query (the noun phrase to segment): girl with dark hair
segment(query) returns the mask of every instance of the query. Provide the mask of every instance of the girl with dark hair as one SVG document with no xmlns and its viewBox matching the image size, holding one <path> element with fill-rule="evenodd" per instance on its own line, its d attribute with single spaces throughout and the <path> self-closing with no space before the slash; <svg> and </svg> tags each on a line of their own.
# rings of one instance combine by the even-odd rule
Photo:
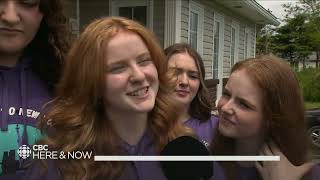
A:
<svg viewBox="0 0 320 180">
<path fill-rule="evenodd" d="M 231 69 L 231 74 L 218 103 L 219 118 L 218 129 L 215 134 L 211 149 L 214 155 L 280 155 L 280 162 L 229 162 L 215 163 L 215 179 L 222 179 L 235 180 L 239 179 L 254 180 L 264 179 L 265 180 L 271 180 L 286 179 L 290 180 L 311 179 L 315 180 L 320 178 L 319 169 L 318 165 L 313 168 L 314 163 L 305 163 L 308 161 L 306 127 L 304 111 L 304 105 L 298 81 L 295 74 L 288 64 L 277 58 L 272 56 L 261 56 L 239 62 Z"/>
<path fill-rule="evenodd" d="M 58 81 L 64 57 L 68 49 L 68 39 L 66 35 L 66 20 L 62 12 L 62 5 L 60 0 L 1 0 L 0 3 L 0 101 L 0 175 L 13 173 L 17 170 L 22 167 L 22 160 L 16 161 L 19 158 L 16 152 L 19 147 L 23 145 L 31 145 L 41 136 L 36 127 L 36 119 L 41 111 L 41 108 L 44 103 L 50 100 L 56 83 Z"/>
<path fill-rule="evenodd" d="M 176 84 L 170 96 L 178 105 L 182 109 L 182 113 L 179 116 L 179 121 L 188 127 L 194 130 L 200 140 L 207 146 L 208 146 L 212 139 L 217 121 L 216 117 L 211 116 L 211 112 L 212 108 L 209 99 L 208 91 L 204 83 L 205 73 L 203 62 L 199 54 L 189 44 L 183 43 L 177 43 L 165 49 L 165 53 L 167 57 L 168 69 L 168 74 L 173 80 Z"/>
<path fill-rule="evenodd" d="M 170 101 L 167 90 L 169 85 L 166 71 L 165 56 L 153 33 L 134 21 L 119 17 L 106 17 L 95 21 L 88 25 L 73 46 L 67 57 L 63 76 L 57 89 L 57 98 L 51 103 L 46 115 L 40 122 L 43 128 L 49 123 L 54 131 L 40 142 L 49 146 L 50 150 L 67 152 L 80 151 L 93 151 L 94 155 L 157 155 L 169 141 L 183 135 L 191 134 L 188 130 L 176 122 L 177 116 L 175 107 Z M 159 162 L 117 162 L 113 161 L 107 162 L 95 162 L 91 159 L 81 159 L 79 160 L 69 160 L 45 161 L 47 168 L 40 163 L 35 163 L 27 177 L 36 177 L 40 179 L 90 180 L 99 179 L 161 180 L 165 178 Z"/>
</svg>

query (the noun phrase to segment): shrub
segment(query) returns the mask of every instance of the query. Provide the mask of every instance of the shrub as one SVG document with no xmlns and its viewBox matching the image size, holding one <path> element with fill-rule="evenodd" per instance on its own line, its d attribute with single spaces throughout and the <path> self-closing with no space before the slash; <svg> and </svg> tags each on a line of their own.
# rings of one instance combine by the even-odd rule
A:
<svg viewBox="0 0 320 180">
<path fill-rule="evenodd" d="M 306 69 L 301 71 L 297 73 L 301 88 L 302 88 L 304 99 L 305 101 L 316 102 L 320 102 L 320 68 L 308 68 Z"/>
</svg>

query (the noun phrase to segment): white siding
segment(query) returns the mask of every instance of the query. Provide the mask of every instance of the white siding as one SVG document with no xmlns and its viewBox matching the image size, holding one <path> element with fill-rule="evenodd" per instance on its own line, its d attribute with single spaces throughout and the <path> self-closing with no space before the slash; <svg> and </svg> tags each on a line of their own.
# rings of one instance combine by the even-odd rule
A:
<svg viewBox="0 0 320 180">
<path fill-rule="evenodd" d="M 205 11 L 204 16 L 204 20 L 203 45 L 203 61 L 205 66 L 206 78 L 207 79 L 212 78 L 212 69 L 213 49 L 213 33 L 214 19 L 214 15 L 211 9 L 207 7 L 206 7 L 204 11 Z"/>
<path fill-rule="evenodd" d="M 248 39 L 249 39 L 248 53 L 248 57 L 255 57 L 255 51 L 256 31 L 254 22 L 251 21 L 245 18 L 229 9 L 227 9 L 211 0 L 193 0 L 193 1 L 201 4 L 204 8 L 203 33 L 203 44 L 202 57 L 204 62 L 206 74 L 206 79 L 214 77 L 212 73 L 213 57 L 213 40 L 214 20 L 216 14 L 220 14 L 223 18 L 223 24 L 221 24 L 223 31 L 223 49 L 222 54 L 223 62 L 221 63 L 221 67 L 222 77 L 228 77 L 230 73 L 232 66 L 230 65 L 231 47 L 231 37 L 233 22 L 236 22 L 237 29 L 236 32 L 237 33 L 235 43 L 236 41 L 235 52 L 235 62 L 240 61 L 244 59 L 245 41 L 245 29 L 247 29 L 249 33 Z M 189 7 L 191 0 L 181 0 L 181 27 L 180 42 L 188 43 L 189 29 L 189 15 L 190 7 Z"/>
<path fill-rule="evenodd" d="M 188 37 L 189 31 L 188 33 L 189 25 L 189 1 L 187 0 L 182 0 L 181 3 L 181 42 L 189 43 L 188 42 Z"/>
<path fill-rule="evenodd" d="M 232 24 L 231 18 L 227 17 L 225 17 L 225 21 L 224 38 L 224 45 L 223 62 L 223 77 L 228 77 L 230 72 L 230 56 L 231 38 L 231 22 Z"/>
<path fill-rule="evenodd" d="M 244 46 L 245 38 L 244 40 L 245 36 L 245 26 L 242 24 L 240 24 L 240 30 L 239 45 L 239 59 L 240 61 L 244 59 L 245 58 L 244 55 L 244 50 L 245 44 Z"/>
<path fill-rule="evenodd" d="M 251 53 L 251 57 L 255 57 L 255 53 L 256 41 L 256 30 L 255 25 L 252 25 L 252 23 L 250 29 L 252 30 L 250 31 L 251 33 L 250 32 L 251 40 L 251 51 L 250 49 Z"/>
</svg>

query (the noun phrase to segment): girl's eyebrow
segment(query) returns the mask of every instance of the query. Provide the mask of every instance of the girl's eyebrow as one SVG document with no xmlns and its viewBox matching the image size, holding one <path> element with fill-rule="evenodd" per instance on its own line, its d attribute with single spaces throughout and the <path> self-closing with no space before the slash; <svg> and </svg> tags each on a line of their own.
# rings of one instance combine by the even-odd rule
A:
<svg viewBox="0 0 320 180">
<path fill-rule="evenodd" d="M 254 105 L 249 101 L 244 98 L 240 97 L 236 97 L 236 99 L 240 102 L 244 102 L 245 103 L 250 107 L 255 110 L 257 109 L 255 105 Z"/>
<path fill-rule="evenodd" d="M 136 57 L 137 59 L 147 57 L 151 57 L 150 53 L 149 52 L 145 52 L 141 54 Z"/>
<path fill-rule="evenodd" d="M 128 60 L 126 59 L 121 59 L 117 60 L 114 62 L 110 62 L 112 63 L 107 62 L 107 66 L 109 66 L 115 64 L 119 64 L 124 63 L 122 62 Z M 138 59 L 147 57 L 151 57 L 149 52 L 145 52 L 140 54 L 135 58 Z"/>
<path fill-rule="evenodd" d="M 238 97 L 236 97 L 234 98 L 240 102 L 244 102 L 245 103 L 250 107 L 255 110 L 257 109 L 257 107 L 251 103 L 249 103 L 251 102 L 246 99 L 241 97 L 236 96 Z M 230 94 L 230 92 L 227 88 L 226 86 L 223 90 L 225 92 L 229 94 Z"/>
<path fill-rule="evenodd" d="M 199 74 L 199 71 L 196 71 L 183 68 L 176 66 L 174 67 L 168 67 L 171 69 L 176 69 L 177 70 L 186 72 L 191 73 Z"/>
</svg>

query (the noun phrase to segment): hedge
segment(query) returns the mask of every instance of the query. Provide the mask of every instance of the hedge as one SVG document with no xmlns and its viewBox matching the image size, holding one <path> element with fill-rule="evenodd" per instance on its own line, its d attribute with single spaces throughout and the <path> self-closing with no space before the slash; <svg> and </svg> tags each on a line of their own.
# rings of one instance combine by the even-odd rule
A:
<svg viewBox="0 0 320 180">
<path fill-rule="evenodd" d="M 303 92 L 304 98 L 305 101 L 314 102 L 320 102 L 320 68 L 307 68 L 297 73 L 300 84 L 301 87 Z"/>
</svg>

